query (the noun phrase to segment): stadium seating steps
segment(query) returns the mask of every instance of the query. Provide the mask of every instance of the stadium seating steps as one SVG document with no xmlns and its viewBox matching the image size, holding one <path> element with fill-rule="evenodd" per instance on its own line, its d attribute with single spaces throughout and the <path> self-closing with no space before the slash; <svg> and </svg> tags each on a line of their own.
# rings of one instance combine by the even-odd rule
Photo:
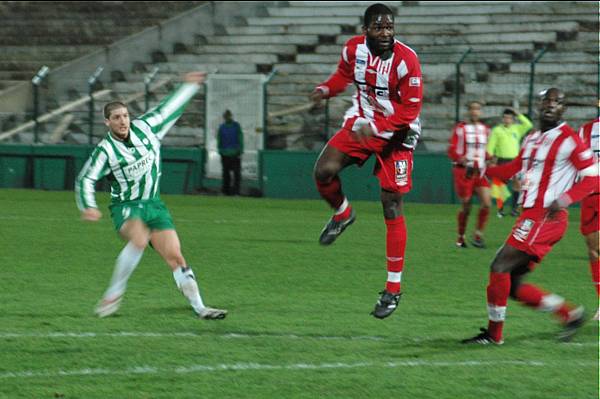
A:
<svg viewBox="0 0 600 399">
<path fill-rule="evenodd" d="M 517 104 L 523 112 L 527 110 L 531 60 L 546 46 L 547 51 L 536 67 L 535 92 L 555 84 L 567 93 L 569 109 L 565 119 L 574 127 L 596 116 L 598 73 L 598 15 L 597 2 L 558 2 L 528 3 L 502 2 L 406 2 L 393 4 L 396 17 L 396 37 L 419 53 L 424 76 L 425 98 L 422 114 L 423 134 L 421 150 L 444 151 L 455 117 L 455 90 L 456 63 L 467 48 L 473 49 L 462 66 L 459 87 L 462 104 L 475 99 L 485 102 L 485 122 L 496 124 L 504 107 Z M 103 85 L 125 95 L 142 89 L 143 74 L 158 65 L 162 74 L 177 73 L 199 68 L 234 74 L 277 72 L 267 88 L 269 113 L 305 103 L 311 90 L 334 71 L 343 45 L 348 38 L 359 33 L 362 13 L 371 2 L 277 2 L 276 6 L 266 7 L 260 16 L 239 18 L 239 24 L 217 26 L 215 36 L 197 36 L 195 47 L 173 49 L 173 53 L 149 55 L 147 64 L 134 66 Z M 42 62 L 48 65 L 57 65 L 148 26 L 158 20 L 183 11 L 202 2 L 174 2 L 167 15 L 162 7 L 152 7 L 150 2 L 58 2 L 53 12 L 38 9 L 39 2 L 4 2 L 0 7 L 0 39 L 2 51 L 9 56 L 0 61 L 0 90 L 14 80 L 29 79 Z M 329 101 L 329 118 L 322 109 L 270 119 L 268 126 L 270 148 L 293 149 L 319 149 L 326 138 L 338 129 L 353 89 L 349 88 L 346 93 Z M 204 124 L 202 112 L 191 111 L 178 124 L 175 134 L 169 135 L 167 145 L 202 145 Z M 26 40 L 18 40 L 18 32 L 24 28 L 15 22 L 14 13 L 27 13 L 33 32 Z M 202 93 L 191 108 L 195 110 L 204 110 Z M 74 133 L 66 136 L 74 142 L 88 142 Z M 154 101 L 169 89 L 168 85 L 155 93 Z M 119 14 L 118 29 L 109 19 Z M 83 116 L 78 119 L 82 127 L 87 123 Z M 104 130 L 98 122 L 97 135 Z M 28 141 L 27 134 L 17 140 Z M 133 106 L 142 111 L 140 102 Z"/>
</svg>

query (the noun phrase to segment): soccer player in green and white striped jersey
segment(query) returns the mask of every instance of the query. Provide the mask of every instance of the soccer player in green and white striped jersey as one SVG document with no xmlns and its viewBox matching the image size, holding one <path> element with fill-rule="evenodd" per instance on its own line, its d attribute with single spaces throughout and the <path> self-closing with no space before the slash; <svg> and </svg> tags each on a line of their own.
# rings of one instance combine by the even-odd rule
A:
<svg viewBox="0 0 600 399">
<path fill-rule="evenodd" d="M 82 169 L 75 184 L 76 201 L 84 220 L 97 221 L 102 217 L 95 200 L 95 183 L 101 178 L 108 175 L 111 180 L 111 215 L 115 228 L 128 243 L 118 256 L 110 284 L 95 312 L 101 317 L 109 316 L 117 311 L 125 291 L 128 280 L 141 258 L 149 242 L 171 268 L 177 286 L 187 298 L 196 314 L 203 319 L 222 319 L 228 314 L 226 310 L 214 309 L 204 305 L 192 270 L 187 264 L 181 252 L 179 239 L 169 212 L 160 199 L 159 186 L 161 173 L 160 142 L 166 133 L 174 124 L 206 78 L 206 74 L 202 72 L 191 72 L 185 75 L 185 82 L 156 107 L 140 117 L 130 121 L 129 113 L 126 105 L 120 102 L 110 102 L 104 108 L 105 123 L 109 130 L 107 136 L 99 143 Z"/>
</svg>

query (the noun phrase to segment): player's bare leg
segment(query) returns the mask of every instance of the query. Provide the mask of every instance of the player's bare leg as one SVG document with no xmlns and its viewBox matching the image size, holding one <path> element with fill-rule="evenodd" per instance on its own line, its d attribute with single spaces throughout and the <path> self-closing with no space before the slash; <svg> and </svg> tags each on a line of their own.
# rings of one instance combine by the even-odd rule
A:
<svg viewBox="0 0 600 399">
<path fill-rule="evenodd" d="M 179 238 L 175 230 L 171 229 L 167 230 L 156 230 L 151 233 L 150 240 L 154 248 L 166 262 L 171 269 L 177 286 L 189 301 L 195 313 L 200 317 L 204 319 L 221 319 L 225 318 L 227 314 L 227 310 L 216 309 L 205 306 L 201 297 L 194 273 L 191 268 L 187 264 L 181 252 L 181 247 Z"/>
<path fill-rule="evenodd" d="M 585 240 L 588 251 L 588 255 L 590 263 L 590 269 L 592 277 L 593 283 L 595 286 L 597 294 L 600 298 L 600 262 L 599 258 L 600 250 L 600 239 L 599 232 L 595 231 L 585 236 Z M 594 317 L 594 320 L 600 320 L 600 306 Z"/>
<path fill-rule="evenodd" d="M 490 189 L 487 187 L 476 187 L 474 191 L 478 197 L 481 205 L 479 210 L 477 224 L 476 229 L 474 233 L 473 240 L 471 241 L 472 245 L 478 248 L 485 248 L 485 243 L 483 237 L 483 233 L 486 223 L 488 219 L 491 205 L 491 198 Z"/>
<path fill-rule="evenodd" d="M 338 175 L 341 170 L 355 161 L 353 159 L 337 149 L 326 144 L 315 164 L 314 171 L 314 178 L 316 182 L 317 188 L 321 196 L 334 210 L 334 215 L 325 226 L 321 233 L 319 240 L 321 245 L 331 245 L 337 238 L 355 219 L 354 211 L 342 191 L 341 182 Z"/>
<path fill-rule="evenodd" d="M 96 314 L 100 317 L 105 317 L 114 314 L 118 309 L 126 289 L 127 281 L 135 269 L 142 257 L 144 250 L 147 245 L 149 238 L 149 231 L 141 219 L 131 219 L 124 223 L 119 232 L 123 238 L 127 241 L 127 244 L 118 256 L 112 278 L 109 286 L 95 310 Z"/>
<path fill-rule="evenodd" d="M 404 262 L 404 258 L 407 234 L 403 213 L 403 207 L 402 194 L 383 190 L 381 192 L 381 198 L 386 226 L 386 243 L 387 275 L 386 288 L 380 293 L 380 297 L 371 313 L 374 317 L 382 319 L 391 315 L 397 308 L 401 295 L 401 279 Z"/>
</svg>

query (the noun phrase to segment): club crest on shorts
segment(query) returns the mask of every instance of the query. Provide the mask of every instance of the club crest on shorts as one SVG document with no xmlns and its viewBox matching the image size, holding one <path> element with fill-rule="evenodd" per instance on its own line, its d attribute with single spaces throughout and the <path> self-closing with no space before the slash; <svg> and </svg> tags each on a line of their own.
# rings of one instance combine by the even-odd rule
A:
<svg viewBox="0 0 600 399">
<path fill-rule="evenodd" d="M 394 160 L 395 168 L 395 181 L 398 186 L 404 186 L 408 184 L 408 161 L 406 160 L 396 160 L 395 162 Z"/>
<path fill-rule="evenodd" d="M 518 241 L 522 242 L 526 240 L 532 229 L 534 225 L 534 221 L 530 219 L 524 219 L 519 226 L 513 233 L 513 237 Z"/>
</svg>

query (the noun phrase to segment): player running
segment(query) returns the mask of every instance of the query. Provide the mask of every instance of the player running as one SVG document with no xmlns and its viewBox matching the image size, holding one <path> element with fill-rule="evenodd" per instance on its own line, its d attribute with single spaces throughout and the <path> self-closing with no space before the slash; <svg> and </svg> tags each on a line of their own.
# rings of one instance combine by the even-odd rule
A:
<svg viewBox="0 0 600 399">
<path fill-rule="evenodd" d="M 600 296 L 600 262 L 599 258 L 600 248 L 600 239 L 599 235 L 600 225 L 599 217 L 600 205 L 600 181 L 597 181 L 593 193 L 582 200 L 580 215 L 580 230 L 585 239 L 588 250 L 592 279 L 596 289 L 597 295 Z M 585 124 L 579 129 L 579 134 L 584 143 L 591 148 L 595 156 L 597 172 L 600 172 L 600 117 Z M 600 320 L 600 307 L 595 315 L 594 320 Z"/>
<path fill-rule="evenodd" d="M 491 265 L 489 284 L 487 288 L 488 328 L 482 328 L 480 335 L 461 341 L 465 343 L 488 344 L 503 344 L 503 329 L 508 296 L 540 311 L 554 312 L 564 327 L 558 338 L 568 341 L 584 322 L 583 307 L 570 304 L 556 294 L 547 292 L 532 284 L 523 282 L 524 278 L 564 235 L 568 222 L 567 206 L 584 198 L 596 188 L 598 172 L 592 153 L 583 143 L 579 137 L 561 118 L 565 109 L 563 93 L 559 89 L 551 88 L 541 93 L 540 116 L 540 130 L 532 133 L 526 138 L 516 159 L 504 165 L 488 168 L 486 174 L 506 181 L 519 172 L 523 173 L 522 186 L 522 212 L 505 244 L 501 247 Z M 581 180 L 574 183 L 578 173 Z"/>
<path fill-rule="evenodd" d="M 342 127 L 329 141 L 319 156 L 314 169 L 314 176 L 319 193 L 334 210 L 334 215 L 325 226 L 319 240 L 322 245 L 330 245 L 355 219 L 354 210 L 343 193 L 339 176 L 340 171 L 352 164 L 362 165 L 373 153 L 377 159 L 374 174 L 378 177 L 381 188 L 381 199 L 386 227 L 387 283 L 371 314 L 377 318 L 386 318 L 396 309 L 401 295 L 401 281 L 407 236 L 403 212 L 402 197 L 410 190 L 412 183 L 413 154 L 421 129 L 418 117 L 422 106 L 422 81 L 420 64 L 416 53 L 406 45 L 394 39 L 394 14 L 388 7 L 382 4 L 373 4 L 365 11 L 363 23 L 363 35 L 351 38 L 343 47 L 341 57 L 336 71 L 328 80 L 316 87 L 310 98 L 317 104 L 344 91 L 348 85 L 355 83 L 356 89 L 352 106 L 346 113 Z"/>
<path fill-rule="evenodd" d="M 474 247 L 485 248 L 483 233 L 489 214 L 491 204 L 490 185 L 487 179 L 484 175 L 487 155 L 486 148 L 490 131 L 489 127 L 481 122 L 482 104 L 476 100 L 467 104 L 469 116 L 469 122 L 460 122 L 455 125 L 449 141 L 448 155 L 453 165 L 452 171 L 453 175 L 455 190 L 461 203 L 461 208 L 458 214 L 458 237 L 455 245 L 460 248 L 466 248 L 465 235 L 468 218 L 471 210 L 471 204 L 473 193 L 477 195 L 481 204 L 479 210 L 476 228 L 471 242 Z"/>
<path fill-rule="evenodd" d="M 167 97 L 156 107 L 140 117 L 130 121 L 129 112 L 126 105 L 120 102 L 110 102 L 104 108 L 104 121 L 109 130 L 108 134 L 97 146 L 84 166 L 75 183 L 76 201 L 84 220 L 97 221 L 102 217 L 95 200 L 95 182 L 108 175 L 111 180 L 111 216 L 116 229 L 127 244 L 118 256 L 110 284 L 95 311 L 99 317 L 109 316 L 118 310 L 129 278 L 142 257 L 144 250 L 149 242 L 171 268 L 177 286 L 189 301 L 195 313 L 202 319 L 223 319 L 228 311 L 206 307 L 201 298 L 194 273 L 187 264 L 181 252 L 179 239 L 170 214 L 160 198 L 159 187 L 161 172 L 160 148 L 162 138 L 175 123 L 206 77 L 204 72 L 190 72 L 185 77 L 185 82 L 173 93 Z"/>
</svg>

